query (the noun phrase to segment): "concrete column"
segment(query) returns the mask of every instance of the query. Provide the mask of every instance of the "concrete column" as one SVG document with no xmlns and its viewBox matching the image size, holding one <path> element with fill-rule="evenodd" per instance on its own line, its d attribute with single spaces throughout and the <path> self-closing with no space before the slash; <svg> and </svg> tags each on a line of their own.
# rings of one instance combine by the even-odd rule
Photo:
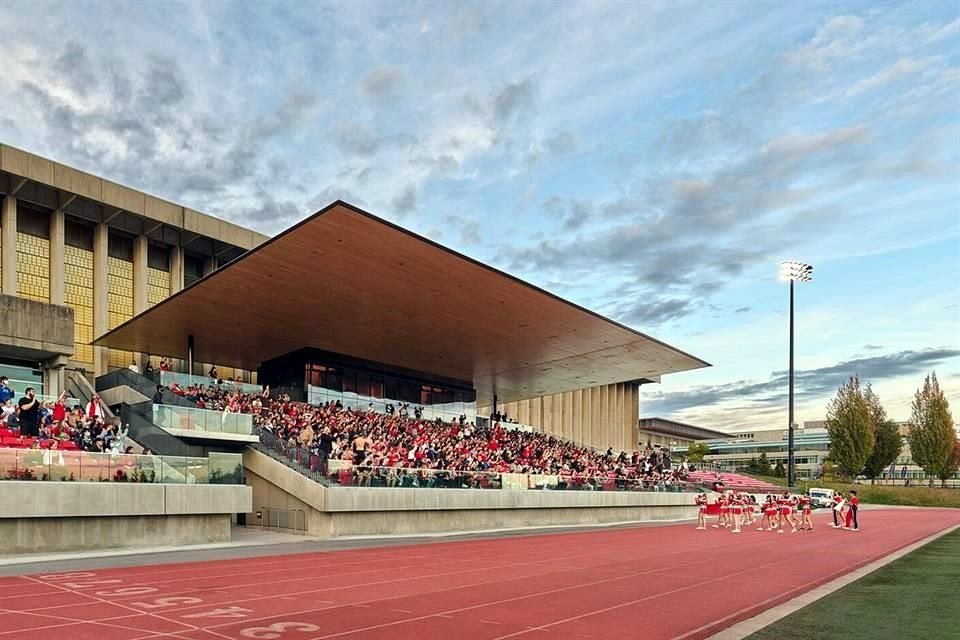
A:
<svg viewBox="0 0 960 640">
<path fill-rule="evenodd" d="M 50 289 L 50 303 L 64 305 L 65 299 L 65 215 L 63 210 L 56 210 L 51 214 L 50 221 L 49 259 Z"/>
<path fill-rule="evenodd" d="M 63 391 L 65 382 L 65 367 L 68 363 L 68 357 L 64 355 L 60 355 L 53 358 L 44 363 L 44 394 L 56 397 Z"/>
<path fill-rule="evenodd" d="M 93 334 L 95 339 L 107 332 L 109 328 L 108 303 L 108 225 L 100 223 L 94 229 L 93 256 Z M 104 347 L 94 346 L 94 372 L 96 376 L 104 375 L 108 369 L 108 350 Z"/>
<path fill-rule="evenodd" d="M 148 306 L 148 238 L 144 234 L 134 238 L 133 247 L 133 306 L 134 316 L 147 310 Z M 149 355 L 142 353 L 136 353 L 133 357 L 140 371 L 144 371 Z"/>
<path fill-rule="evenodd" d="M 203 271 L 203 275 L 206 276 L 215 271 L 217 267 L 217 263 L 216 258 L 212 256 L 205 258 L 204 262 Z"/>
<path fill-rule="evenodd" d="M 172 295 L 178 292 L 184 288 L 184 252 L 182 247 L 171 247 L 170 252 L 170 294 Z"/>
<path fill-rule="evenodd" d="M 17 270 L 16 261 L 17 221 L 17 199 L 12 196 L 7 196 L 3 199 L 0 211 L 0 243 L 2 243 L 2 265 L 0 269 L 2 273 L 2 284 L 0 291 L 7 295 L 17 295 Z"/>
<path fill-rule="evenodd" d="M 171 296 L 184 289 L 184 251 L 182 247 L 175 246 L 170 248 L 169 258 L 170 292 Z M 170 365 L 172 371 L 183 372 L 186 368 L 186 364 L 184 360 L 171 358 Z"/>
</svg>

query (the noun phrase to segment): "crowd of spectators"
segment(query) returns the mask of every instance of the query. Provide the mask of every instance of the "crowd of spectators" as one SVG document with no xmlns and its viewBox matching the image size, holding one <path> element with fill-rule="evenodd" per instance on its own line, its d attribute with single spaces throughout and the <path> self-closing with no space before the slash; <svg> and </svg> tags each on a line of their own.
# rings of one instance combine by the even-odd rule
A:
<svg viewBox="0 0 960 640">
<path fill-rule="evenodd" d="M 40 399 L 31 388 L 25 388 L 21 398 L 5 379 L 1 381 L 0 387 L 3 391 L 3 400 L 0 404 L 0 437 L 6 446 L 22 446 L 33 448 L 71 450 L 106 453 L 130 453 L 134 450 L 127 440 L 127 430 L 118 425 L 109 415 L 100 397 L 96 395 L 84 406 L 64 392 L 54 401 Z"/>
<path fill-rule="evenodd" d="M 686 465 L 673 466 L 668 449 L 654 448 L 629 452 L 601 451 L 545 433 L 515 429 L 509 423 L 493 421 L 490 426 L 476 426 L 464 416 L 451 421 L 421 419 L 420 409 L 404 404 L 388 405 L 386 413 L 376 412 L 371 404 L 366 409 L 345 407 L 338 401 L 315 405 L 292 401 L 287 394 L 271 394 L 268 387 L 259 394 L 240 393 L 228 383 L 184 387 L 173 383 L 172 392 L 197 403 L 202 408 L 230 413 L 253 413 L 255 428 L 273 443 L 280 443 L 286 451 L 296 450 L 300 458 L 313 460 L 312 465 L 322 472 L 331 466 L 351 468 L 358 482 L 363 483 L 379 479 L 389 486 L 400 481 L 392 469 L 417 470 L 420 477 L 443 479 L 450 477 L 450 472 L 471 472 L 479 478 L 507 473 L 555 476 L 565 483 L 588 479 L 601 479 L 642 488 L 668 488 L 686 481 Z M 329 460 L 339 460 L 340 464 L 330 465 Z"/>
</svg>

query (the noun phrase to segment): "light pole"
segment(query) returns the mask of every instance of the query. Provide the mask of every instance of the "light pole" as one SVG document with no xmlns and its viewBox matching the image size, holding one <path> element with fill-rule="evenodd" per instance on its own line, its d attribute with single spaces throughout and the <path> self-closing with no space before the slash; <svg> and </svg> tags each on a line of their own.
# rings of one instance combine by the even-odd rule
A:
<svg viewBox="0 0 960 640">
<path fill-rule="evenodd" d="M 789 281 L 789 371 L 788 375 L 789 383 L 788 406 L 788 468 L 787 472 L 788 486 L 794 486 L 796 479 L 795 467 L 794 434 L 794 282 L 808 282 L 812 280 L 813 267 L 809 264 L 793 261 L 781 262 L 779 273 L 780 281 Z"/>
</svg>

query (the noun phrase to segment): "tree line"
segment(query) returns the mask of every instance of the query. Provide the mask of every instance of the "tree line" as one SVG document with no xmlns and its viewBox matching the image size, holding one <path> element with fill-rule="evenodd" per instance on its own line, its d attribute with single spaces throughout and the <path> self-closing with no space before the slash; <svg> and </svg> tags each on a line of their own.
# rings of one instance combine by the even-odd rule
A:
<svg viewBox="0 0 960 640">
<path fill-rule="evenodd" d="M 863 384 L 855 374 L 839 388 L 836 395 L 827 406 L 827 427 L 830 437 L 830 459 L 842 474 L 852 477 L 862 475 L 874 479 L 882 475 L 883 471 L 896 461 L 902 450 L 902 439 L 898 426 L 888 418 L 879 398 L 869 383 Z M 932 487 L 935 478 L 940 478 L 942 485 L 960 469 L 960 445 L 947 401 L 934 372 L 926 377 L 923 385 L 914 396 L 907 438 L 913 461 L 927 473 Z"/>
</svg>

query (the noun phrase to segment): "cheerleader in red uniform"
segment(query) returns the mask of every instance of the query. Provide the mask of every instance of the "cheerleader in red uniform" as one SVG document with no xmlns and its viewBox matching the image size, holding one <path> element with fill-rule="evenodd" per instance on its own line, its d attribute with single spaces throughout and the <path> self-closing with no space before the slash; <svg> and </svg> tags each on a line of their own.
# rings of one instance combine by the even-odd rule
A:
<svg viewBox="0 0 960 640">
<path fill-rule="evenodd" d="M 717 524 L 712 525 L 714 529 L 721 527 L 727 528 L 728 526 L 727 522 L 729 510 L 729 506 L 728 497 L 724 494 L 720 494 L 717 500 L 718 510 L 719 512 Z"/>
<path fill-rule="evenodd" d="M 767 495 L 764 503 L 762 507 L 762 511 L 763 515 L 761 521 L 761 525 L 758 529 L 758 531 L 772 531 L 774 527 L 774 523 L 777 513 L 777 506 L 772 495 Z M 766 529 L 764 526 L 765 523 Z"/>
<path fill-rule="evenodd" d="M 695 502 L 698 508 L 698 523 L 697 530 L 706 530 L 706 521 L 707 499 L 705 494 L 700 493 L 696 495 Z"/>
<path fill-rule="evenodd" d="M 800 531 L 813 531 L 811 500 L 809 493 L 806 493 L 799 497 L 799 504 L 802 516 Z"/>
<path fill-rule="evenodd" d="M 741 533 L 741 523 L 743 516 L 743 504 L 744 506 L 743 496 L 735 492 L 731 501 L 731 512 L 733 525 L 733 529 L 732 533 Z"/>
</svg>

